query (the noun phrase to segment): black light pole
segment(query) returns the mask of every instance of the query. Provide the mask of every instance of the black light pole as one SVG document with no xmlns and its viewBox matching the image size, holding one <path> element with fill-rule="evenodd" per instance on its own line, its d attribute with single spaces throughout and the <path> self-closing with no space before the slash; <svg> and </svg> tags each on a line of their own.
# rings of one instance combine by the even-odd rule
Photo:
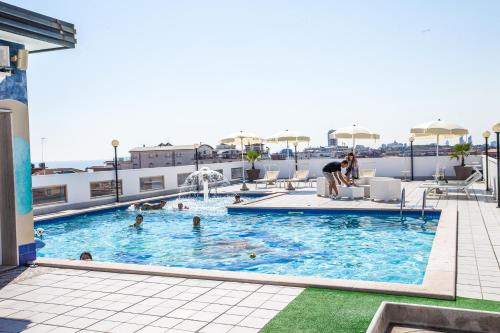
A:
<svg viewBox="0 0 500 333">
<path fill-rule="evenodd" d="M 195 145 L 195 163 L 196 171 L 200 170 L 199 169 L 199 160 L 198 149 L 198 145 Z"/>
<path fill-rule="evenodd" d="M 497 165 L 497 187 L 496 191 L 497 199 L 497 208 L 500 208 L 500 192 L 499 194 L 500 188 L 500 123 L 496 123 L 492 128 L 493 130 L 496 134 L 496 145 Z"/>
<path fill-rule="evenodd" d="M 410 143 L 410 157 L 411 167 L 410 165 L 411 171 L 411 181 L 414 181 L 414 159 L 413 146 L 414 138 L 412 135 L 409 139 Z"/>
<path fill-rule="evenodd" d="M 491 134 L 489 131 L 484 131 L 482 134 L 485 139 L 485 156 L 486 154 L 485 163 L 485 170 L 483 170 L 483 177 L 485 173 L 486 175 L 485 181 L 486 183 L 486 191 L 487 193 L 490 189 L 489 188 L 489 159 L 488 144 L 488 140 Z"/>
<path fill-rule="evenodd" d="M 119 193 L 118 174 L 118 165 L 117 152 L 117 148 L 119 145 L 119 141 L 115 139 L 111 143 L 114 148 L 114 159 L 115 179 L 115 189 L 116 201 L 118 204 L 119 200 Z"/>
</svg>

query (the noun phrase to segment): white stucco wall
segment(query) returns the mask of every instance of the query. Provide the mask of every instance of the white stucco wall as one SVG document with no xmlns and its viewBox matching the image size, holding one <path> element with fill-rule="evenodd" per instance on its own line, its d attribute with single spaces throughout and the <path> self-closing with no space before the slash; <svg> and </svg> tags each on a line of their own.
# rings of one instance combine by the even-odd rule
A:
<svg viewBox="0 0 500 333">
<path fill-rule="evenodd" d="M 33 188 L 60 185 L 67 185 L 67 202 L 62 204 L 39 206 L 35 207 L 35 215 L 64 209 L 84 207 L 114 202 L 114 196 L 95 198 L 90 198 L 90 183 L 97 181 L 114 180 L 114 171 L 105 171 L 103 172 L 32 176 Z M 168 193 L 174 193 L 178 191 L 177 180 L 177 174 L 195 172 L 195 165 L 184 166 L 119 170 L 119 178 L 122 182 L 124 200 L 156 196 Z M 402 170 L 410 170 L 410 159 L 403 157 L 391 157 L 389 158 L 373 158 L 359 159 L 360 168 L 376 169 L 377 176 L 402 177 Z M 261 169 L 261 178 L 267 170 L 280 170 L 280 178 L 287 178 L 289 170 L 293 175 L 294 167 L 294 160 L 265 160 L 256 162 L 256 167 Z M 436 170 L 436 157 L 416 157 L 414 163 L 415 178 L 429 178 Z M 143 192 L 140 191 L 140 178 L 151 176 L 164 176 L 165 186 L 164 190 Z M 307 160 L 299 160 L 299 169 L 310 169 L 310 177 L 321 176 L 321 169 L 331 159 L 311 159 Z M 225 177 L 231 180 L 231 169 L 241 167 L 241 161 L 200 165 L 200 167 L 207 166 L 214 170 L 222 169 Z M 448 157 L 439 157 L 439 165 L 445 168 L 447 177 L 454 177 L 453 166 L 458 163 Z M 481 163 L 481 156 L 472 156 L 468 158 L 468 163 Z M 249 169 L 248 161 L 244 168 Z"/>
<path fill-rule="evenodd" d="M 484 179 L 488 178 L 489 185 L 489 189 L 494 192 L 492 193 L 498 194 L 497 187 L 498 189 L 498 183 L 497 181 L 498 177 L 498 173 L 497 160 L 491 157 L 488 157 L 488 169 L 486 169 L 486 155 L 482 156 L 483 174 L 485 175 Z M 486 175 L 487 173 L 488 177 Z"/>
</svg>

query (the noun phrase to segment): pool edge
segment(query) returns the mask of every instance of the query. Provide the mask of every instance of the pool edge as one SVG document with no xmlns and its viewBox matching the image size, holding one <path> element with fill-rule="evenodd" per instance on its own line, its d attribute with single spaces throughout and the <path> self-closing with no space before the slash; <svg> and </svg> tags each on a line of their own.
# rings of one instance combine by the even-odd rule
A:
<svg viewBox="0 0 500 333">
<path fill-rule="evenodd" d="M 456 256 L 458 213 L 454 210 L 449 208 L 441 209 L 441 214 L 422 285 L 354 280 L 333 279 L 314 277 L 278 275 L 256 273 L 185 268 L 176 268 L 148 265 L 85 261 L 62 259 L 40 258 L 33 262 L 39 266 L 72 269 L 77 269 L 121 273 L 153 275 L 238 282 L 280 285 L 299 287 L 310 287 L 369 292 L 425 297 L 449 300 L 454 300 L 456 296 Z"/>
</svg>

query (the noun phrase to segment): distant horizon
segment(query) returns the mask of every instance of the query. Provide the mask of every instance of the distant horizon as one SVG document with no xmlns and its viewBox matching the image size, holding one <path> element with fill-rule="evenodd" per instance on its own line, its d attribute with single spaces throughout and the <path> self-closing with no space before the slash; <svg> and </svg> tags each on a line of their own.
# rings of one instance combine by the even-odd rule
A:
<svg viewBox="0 0 500 333">
<path fill-rule="evenodd" d="M 47 167 L 54 168 L 62 167 L 64 163 L 76 164 L 80 164 L 90 162 L 96 162 L 92 165 L 100 165 L 99 162 L 102 164 L 107 161 L 115 160 L 113 156 L 108 158 L 98 158 L 66 160 L 45 160 Z M 374 144 L 375 147 L 361 143 L 357 143 L 356 146 L 362 146 L 374 148 L 378 148 L 385 144 L 389 144 L 394 143 L 394 140 L 390 142 L 387 142 Z M 271 153 L 277 153 L 286 146 L 280 147 L 276 145 L 268 145 L 271 149 Z M 435 145 L 435 142 L 415 142 L 413 147 L 417 147 L 423 145 Z M 117 157 L 120 159 L 129 159 L 131 155 L 122 155 Z M 32 163 L 37 166 L 42 161 L 38 160 L 32 160 Z M 298 151 L 302 151 L 308 146 L 302 145 Z M 494 139 L 489 141 L 489 145 L 497 143 Z M 327 147 L 327 145 L 322 145 L 314 146 L 310 145 L 310 147 Z M 484 145 L 484 143 L 474 143 L 473 141 L 473 145 Z M 395 142 L 401 144 L 410 144 L 405 142 Z M 445 142 L 441 142 L 440 146 L 445 146 Z M 58 166 L 52 166 L 49 164 L 55 164 Z M 450 147 L 455 144 L 450 143 Z M 90 164 L 85 166 L 91 166 Z M 71 167 L 70 165 L 65 167 Z"/>
<path fill-rule="evenodd" d="M 8 3 L 76 24 L 78 42 L 75 49 L 30 55 L 28 73 L 31 145 L 33 161 L 41 159 L 41 138 L 46 136 L 45 159 L 61 160 L 90 159 L 96 156 L 112 156 L 111 139 L 119 139 L 122 147 L 153 145 L 170 140 L 177 144 L 197 143 L 202 141 L 214 143 L 230 133 L 245 130 L 265 137 L 287 129 L 297 131 L 311 137 L 311 145 L 318 146 L 326 142 L 326 131 L 356 124 L 401 142 L 408 142 L 410 127 L 439 118 L 467 127 L 476 143 L 480 141 L 481 133 L 497 122 L 500 108 L 500 44 L 496 42 L 500 33 L 500 2 L 483 1 L 457 2 L 451 0 L 406 2 L 392 0 L 359 3 L 334 1 L 298 2 L 256 0 L 251 2 L 214 0 L 186 2 L 151 0 L 145 6 L 131 0 L 92 0 L 12 0 Z"/>
</svg>

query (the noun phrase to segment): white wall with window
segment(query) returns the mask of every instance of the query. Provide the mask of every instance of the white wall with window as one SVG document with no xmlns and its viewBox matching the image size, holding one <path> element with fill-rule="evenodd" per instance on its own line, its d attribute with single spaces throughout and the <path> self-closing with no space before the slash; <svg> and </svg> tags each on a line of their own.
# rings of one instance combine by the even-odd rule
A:
<svg viewBox="0 0 500 333">
<path fill-rule="evenodd" d="M 116 196 L 116 184 L 115 180 L 107 180 L 103 181 L 90 182 L 90 198 L 99 198 L 112 196 Z M 119 196 L 123 194 L 122 180 L 118 179 L 118 188 Z"/>
<path fill-rule="evenodd" d="M 55 185 L 57 186 L 40 187 L 32 189 L 33 195 L 33 206 L 40 206 L 45 205 L 67 203 L 67 189 L 66 185 Z"/>
<path fill-rule="evenodd" d="M 76 208 L 114 202 L 114 188 L 109 182 L 114 179 L 114 171 L 99 172 L 32 176 L 33 188 L 55 188 L 50 191 L 33 192 L 38 196 L 38 203 L 47 200 L 46 204 L 36 206 L 35 214 L 72 208 Z M 129 200 L 148 197 L 177 192 L 187 176 L 196 169 L 194 165 L 182 165 L 174 167 L 148 168 L 119 170 L 119 178 L 121 182 L 121 196 L 123 200 Z M 393 157 L 389 158 L 364 158 L 359 160 L 360 168 L 376 169 L 377 176 L 401 177 L 404 170 L 410 170 L 410 159 L 406 157 Z M 256 162 L 256 167 L 261 169 L 261 178 L 267 170 L 280 170 L 280 178 L 287 178 L 289 174 L 293 174 L 295 168 L 293 160 L 264 160 Z M 217 163 L 203 165 L 220 172 L 231 181 L 242 179 L 242 161 L 233 162 Z M 415 157 L 415 177 L 429 177 L 435 172 L 436 157 Z M 324 158 L 324 159 L 299 160 L 299 169 L 308 169 L 312 178 L 321 176 L 322 166 L 332 160 Z M 445 168 L 448 177 L 454 177 L 453 166 L 458 163 L 446 156 L 439 157 L 439 164 Z M 90 183 L 102 184 L 102 182 L 108 182 L 103 191 L 109 195 L 106 196 L 91 197 Z M 467 163 L 480 163 L 481 156 L 469 156 Z M 245 162 L 245 169 L 250 168 L 249 164 Z M 63 192 L 65 192 L 66 200 L 63 200 Z M 57 195 L 55 191 L 58 186 Z M 64 191 L 61 186 L 65 187 Z"/>
<path fill-rule="evenodd" d="M 144 177 L 140 178 L 140 190 L 141 192 L 154 191 L 163 190 L 165 187 L 164 176 L 153 176 L 151 177 Z"/>
</svg>

